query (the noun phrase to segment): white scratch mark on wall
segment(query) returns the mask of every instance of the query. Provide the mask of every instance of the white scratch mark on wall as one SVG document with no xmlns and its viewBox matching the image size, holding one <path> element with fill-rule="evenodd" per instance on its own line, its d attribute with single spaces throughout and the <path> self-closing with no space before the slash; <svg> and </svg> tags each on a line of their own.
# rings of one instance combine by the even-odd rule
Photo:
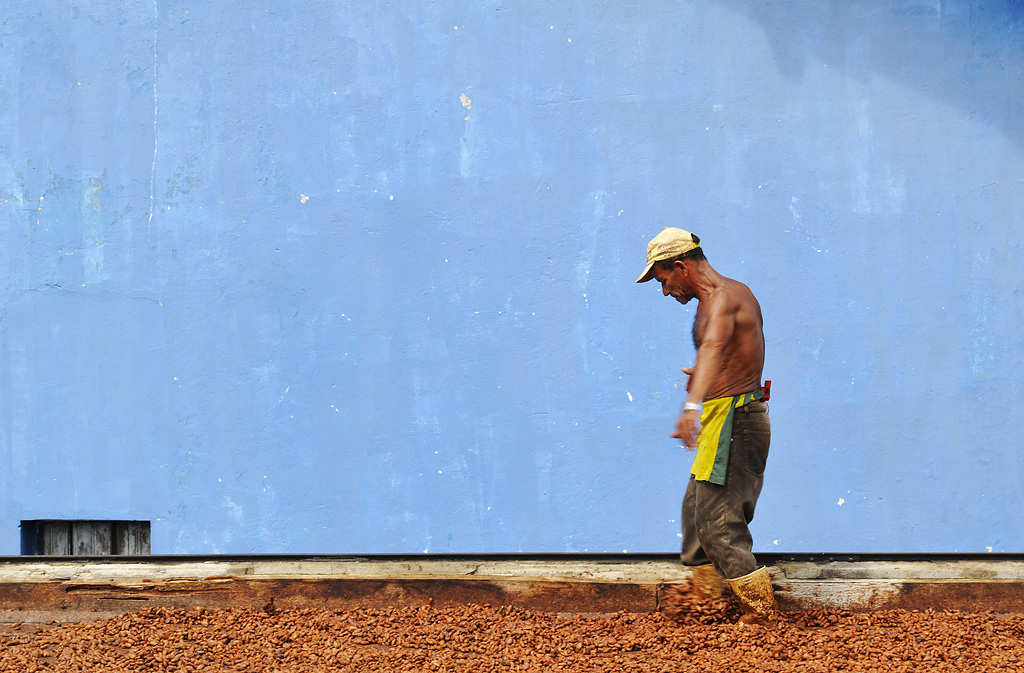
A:
<svg viewBox="0 0 1024 673">
<path fill-rule="evenodd" d="M 845 500 L 841 497 L 838 501 L 838 505 L 841 506 L 845 503 Z"/>
<path fill-rule="evenodd" d="M 223 501 L 223 506 L 228 510 L 228 514 L 237 522 L 243 522 L 244 512 L 242 507 L 234 503 L 229 496 L 224 496 Z"/>
<path fill-rule="evenodd" d="M 154 196 L 155 168 L 157 159 L 158 147 L 157 125 L 158 117 L 157 66 L 157 49 L 158 21 L 159 13 L 157 0 L 154 0 L 154 25 L 153 48 L 153 84 L 154 118 L 153 126 L 154 130 L 154 147 L 150 183 L 150 208 L 147 226 L 147 240 L 149 235 L 149 230 L 153 218 L 154 210 Z"/>
</svg>

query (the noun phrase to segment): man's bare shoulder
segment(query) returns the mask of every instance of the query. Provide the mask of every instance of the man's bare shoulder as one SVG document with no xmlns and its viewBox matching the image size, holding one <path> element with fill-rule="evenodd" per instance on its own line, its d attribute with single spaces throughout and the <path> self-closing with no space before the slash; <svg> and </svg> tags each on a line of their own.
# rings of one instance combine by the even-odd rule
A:
<svg viewBox="0 0 1024 673">
<path fill-rule="evenodd" d="M 724 278 L 724 282 L 713 291 L 709 297 L 710 303 L 716 305 L 722 309 L 736 309 L 753 300 L 756 304 L 756 300 L 752 292 L 747 285 L 734 279 Z"/>
<path fill-rule="evenodd" d="M 747 285 L 734 279 L 725 278 L 725 282 L 712 294 L 710 307 L 712 313 L 720 311 L 736 314 L 740 314 L 750 311 L 759 322 L 761 318 L 761 309 L 758 301 L 753 293 Z"/>
</svg>

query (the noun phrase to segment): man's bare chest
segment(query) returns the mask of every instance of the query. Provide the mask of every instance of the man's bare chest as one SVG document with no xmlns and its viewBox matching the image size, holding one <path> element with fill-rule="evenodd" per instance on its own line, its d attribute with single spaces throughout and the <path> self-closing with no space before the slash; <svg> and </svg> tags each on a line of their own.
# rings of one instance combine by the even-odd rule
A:
<svg viewBox="0 0 1024 673">
<path fill-rule="evenodd" d="M 699 349 L 703 340 L 703 336 L 707 321 L 706 316 L 698 304 L 698 306 L 692 328 L 692 338 L 695 349 Z"/>
</svg>

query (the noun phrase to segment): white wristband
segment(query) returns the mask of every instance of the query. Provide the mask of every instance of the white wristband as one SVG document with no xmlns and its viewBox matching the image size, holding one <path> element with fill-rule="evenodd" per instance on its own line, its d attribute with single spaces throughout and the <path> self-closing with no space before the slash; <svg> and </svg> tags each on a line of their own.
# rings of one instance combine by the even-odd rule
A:
<svg viewBox="0 0 1024 673">
<path fill-rule="evenodd" d="M 700 403 L 686 402 L 683 406 L 683 412 L 690 411 L 701 411 L 702 407 Z"/>
</svg>

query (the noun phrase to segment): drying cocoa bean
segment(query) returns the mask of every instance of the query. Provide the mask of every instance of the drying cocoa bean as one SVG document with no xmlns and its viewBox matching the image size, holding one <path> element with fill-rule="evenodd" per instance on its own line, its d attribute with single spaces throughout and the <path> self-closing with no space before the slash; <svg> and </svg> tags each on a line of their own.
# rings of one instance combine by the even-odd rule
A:
<svg viewBox="0 0 1024 673">
<path fill-rule="evenodd" d="M 634 672 L 639 673 L 716 671 L 833 672 L 883 671 L 1016 672 L 1024 668 L 1024 615 L 956 612 L 914 612 L 893 610 L 862 614 L 833 610 L 787 613 L 770 626 L 735 624 L 741 609 L 732 597 L 702 603 L 683 591 L 663 595 L 664 614 L 557 615 L 513 608 L 470 605 L 460 607 L 345 611 L 236 609 L 148 610 L 94 622 L 0 627 L 0 673 L 25 671 L 113 673 L 171 671 L 379 672 L 418 671 Z"/>
</svg>

